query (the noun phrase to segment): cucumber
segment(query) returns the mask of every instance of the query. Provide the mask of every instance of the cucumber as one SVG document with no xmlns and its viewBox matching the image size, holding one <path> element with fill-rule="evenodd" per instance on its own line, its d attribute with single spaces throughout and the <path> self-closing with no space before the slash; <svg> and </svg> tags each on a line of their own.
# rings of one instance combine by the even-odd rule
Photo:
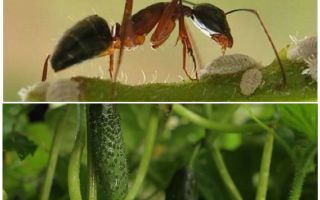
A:
<svg viewBox="0 0 320 200">
<path fill-rule="evenodd" d="M 183 167 L 175 172 L 166 190 L 166 200 L 197 200 L 198 198 L 198 193 L 196 183 L 195 175 L 192 169 L 188 167 Z"/>
<path fill-rule="evenodd" d="M 102 196 L 107 196 L 109 200 L 123 200 L 127 194 L 128 190 L 128 176 L 127 163 L 124 144 L 122 137 L 120 123 L 120 118 L 118 113 L 113 105 L 97 104 L 90 104 L 88 110 L 88 132 L 90 138 L 93 158 L 93 163 L 98 182 L 102 189 L 102 191 L 107 193 Z"/>
</svg>

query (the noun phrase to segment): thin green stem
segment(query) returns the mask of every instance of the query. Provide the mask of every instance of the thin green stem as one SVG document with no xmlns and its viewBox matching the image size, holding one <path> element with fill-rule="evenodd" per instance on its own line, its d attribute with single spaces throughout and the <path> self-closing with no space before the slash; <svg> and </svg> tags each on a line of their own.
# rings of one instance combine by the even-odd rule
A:
<svg viewBox="0 0 320 200">
<path fill-rule="evenodd" d="M 233 200 L 241 200 L 243 199 L 231 176 L 227 168 L 220 150 L 218 146 L 214 144 L 212 147 L 208 134 L 211 130 L 206 130 L 207 135 L 206 133 L 205 143 L 206 147 L 210 152 L 219 173 L 224 184 L 229 192 L 229 194 Z M 206 114 L 210 120 L 213 118 L 212 113 L 212 105 L 207 105 L 206 107 L 205 105 Z M 215 138 L 219 137 L 219 133 Z M 225 119 L 227 118 L 222 118 Z"/>
<path fill-rule="evenodd" d="M 158 126 L 158 117 L 156 112 L 152 112 L 151 115 L 148 130 L 148 134 L 146 138 L 144 152 L 142 159 L 140 163 L 138 171 L 132 187 L 129 192 L 125 200 L 134 200 L 140 189 L 148 169 L 154 147 L 157 132 Z"/>
<path fill-rule="evenodd" d="M 268 187 L 269 173 L 271 162 L 272 154 L 273 150 L 274 136 L 273 134 L 269 132 L 267 135 L 266 140 L 263 151 L 262 159 L 260 168 L 259 179 L 258 187 L 256 196 L 256 200 L 264 200 L 266 199 Z"/>
<path fill-rule="evenodd" d="M 61 118 L 62 119 L 58 121 L 58 123 L 57 127 L 54 133 L 53 141 L 51 145 L 51 147 L 48 164 L 44 182 L 41 192 L 40 199 L 43 200 L 48 200 L 50 195 L 51 188 L 55 170 L 62 141 L 65 125 L 66 122 L 69 117 L 69 113 L 71 109 L 71 106 L 67 106 L 66 110 L 64 109 L 60 111 Z M 67 112 L 65 114 L 64 110 L 65 111 Z"/>
<path fill-rule="evenodd" d="M 266 130 L 268 134 L 267 133 L 266 139 L 263 150 L 262 158 L 260 168 L 259 176 L 259 180 L 256 197 L 256 200 L 265 200 L 267 195 L 269 176 L 270 168 L 272 156 L 274 139 L 274 135 L 276 135 L 275 131 L 260 120 L 253 114 L 249 107 L 246 107 L 246 108 L 254 121 L 265 130 Z"/>
<path fill-rule="evenodd" d="M 188 167 L 192 169 L 194 165 L 195 160 L 199 152 L 201 146 L 202 146 L 201 142 L 199 142 L 196 146 L 193 151 L 190 159 L 188 165 Z"/>
<path fill-rule="evenodd" d="M 224 184 L 229 192 L 229 195 L 235 200 L 241 200 L 243 199 L 238 189 L 233 181 L 231 176 L 226 166 L 219 148 L 215 147 L 211 147 L 210 144 L 205 145 L 207 146 L 207 147 L 210 151 L 215 164 L 220 175 Z"/>
<path fill-rule="evenodd" d="M 239 125 L 225 124 L 219 123 L 212 121 L 208 120 L 205 118 L 193 112 L 181 105 L 177 104 L 176 103 L 173 107 L 173 111 L 181 116 L 186 118 L 190 120 L 192 122 L 198 125 L 208 129 L 222 133 L 237 133 L 254 132 L 262 129 L 261 128 L 261 127 L 256 124 L 250 124 L 238 126 Z"/>
<path fill-rule="evenodd" d="M 309 166 L 312 162 L 312 160 L 314 157 L 317 151 L 317 145 L 313 145 L 306 151 L 305 158 L 305 159 L 300 162 L 299 161 L 300 165 L 296 166 L 295 172 L 295 176 L 293 182 L 291 191 L 290 195 L 289 200 L 299 200 L 300 198 L 303 186 L 304 180 L 309 171 L 308 170 Z"/>
<path fill-rule="evenodd" d="M 68 185 L 70 200 L 82 200 L 81 189 L 80 179 L 81 159 L 82 154 L 86 139 L 86 116 L 85 105 L 78 105 L 78 123 L 77 132 L 78 132 L 75 143 L 73 149 L 71 153 L 68 169 Z"/>
<path fill-rule="evenodd" d="M 88 123 L 88 117 L 89 105 L 86 105 L 86 116 L 87 134 L 87 172 L 88 170 L 87 176 L 88 188 L 87 195 L 89 200 L 97 200 L 97 178 L 95 173 L 93 160 L 92 143 L 92 137 L 90 134 Z"/>
</svg>

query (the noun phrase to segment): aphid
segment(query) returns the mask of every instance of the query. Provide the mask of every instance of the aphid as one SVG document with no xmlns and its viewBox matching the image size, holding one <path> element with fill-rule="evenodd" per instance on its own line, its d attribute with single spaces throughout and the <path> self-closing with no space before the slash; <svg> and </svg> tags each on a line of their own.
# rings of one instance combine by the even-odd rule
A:
<svg viewBox="0 0 320 200">
<path fill-rule="evenodd" d="M 255 68 L 253 68 L 244 72 L 244 73 L 242 76 L 240 84 L 241 93 L 246 96 L 248 96 L 252 95 L 261 84 L 263 79 L 262 73 L 259 69 Z"/>
<path fill-rule="evenodd" d="M 287 52 L 287 55 L 288 59 L 298 61 L 303 61 L 307 64 L 308 68 L 303 71 L 302 74 L 306 74 L 310 75 L 312 79 L 317 81 L 317 38 L 318 37 L 315 36 L 311 37 L 306 37 L 303 39 L 297 39 L 293 37 L 291 37 L 293 43 L 289 48 Z"/>
<path fill-rule="evenodd" d="M 58 80 L 51 83 L 50 84 L 48 88 L 45 97 L 46 95 L 46 101 L 54 102 L 73 101 L 79 101 L 80 90 L 79 89 L 79 83 L 75 81 L 71 80 L 61 79 L 63 80 Z"/>
<path fill-rule="evenodd" d="M 313 57 L 316 58 L 317 56 L 317 37 L 315 36 L 311 37 L 307 37 L 303 39 L 296 39 L 292 37 L 293 42 L 294 44 L 290 46 L 289 50 L 288 48 L 287 57 L 291 60 L 303 60 L 308 59 Z"/>
<path fill-rule="evenodd" d="M 121 25 L 117 24 L 110 30 L 106 21 L 96 15 L 88 17 L 78 22 L 75 26 L 68 30 L 60 41 L 51 59 L 51 64 L 56 72 L 84 60 L 98 56 L 106 55 L 110 56 L 109 72 L 112 79 L 113 73 L 114 50 L 119 49 L 118 61 L 113 80 L 116 81 L 117 76 L 121 62 L 124 48 L 132 48 L 143 44 L 146 36 L 154 29 L 150 40 L 152 48 L 157 48 L 166 41 L 176 26 L 176 20 L 178 23 L 179 33 L 178 40 L 180 40 L 183 46 L 182 53 L 182 66 L 185 73 L 190 79 L 194 79 L 188 73 L 186 67 L 186 55 L 188 54 L 192 59 L 196 78 L 198 79 L 196 60 L 193 51 L 190 34 L 187 30 L 184 17 L 188 17 L 192 19 L 196 27 L 198 28 L 221 46 L 223 54 L 227 48 L 233 47 L 233 38 L 231 34 L 229 25 L 226 18 L 229 14 L 240 11 L 245 11 L 255 14 L 259 20 L 270 42 L 278 60 L 281 71 L 284 85 L 286 83 L 286 79 L 284 70 L 278 54 L 269 34 L 260 17 L 256 11 L 251 9 L 238 9 L 225 12 L 216 6 L 206 3 L 196 4 L 187 1 L 183 1 L 187 3 L 193 5 L 193 8 L 182 4 L 182 0 L 171 0 L 171 2 L 162 2 L 153 4 L 142 9 L 132 16 L 133 0 L 126 0 L 123 18 Z M 46 62 L 43 75 L 46 74 Z M 46 80 L 44 75 L 42 80 Z"/>
<path fill-rule="evenodd" d="M 313 80 L 317 81 L 317 59 L 316 57 L 312 57 L 310 58 L 305 60 L 305 61 L 307 64 L 308 68 L 305 70 L 304 70 L 302 74 L 306 74 L 310 75 Z"/>
<path fill-rule="evenodd" d="M 241 77 L 240 88 L 241 93 L 246 96 L 251 96 L 262 83 L 262 72 L 259 70 L 263 67 L 257 61 L 250 57 L 246 55 L 238 54 L 234 54 L 232 55 L 221 56 L 210 63 L 205 68 L 200 71 L 200 79 L 204 79 L 213 75 L 223 75 L 230 74 L 243 73 Z"/>
<path fill-rule="evenodd" d="M 215 59 L 211 62 L 204 68 L 200 71 L 200 78 L 205 78 L 211 75 L 218 74 L 232 74 L 247 70 L 247 69 L 254 68 L 259 68 L 262 66 L 257 61 L 250 57 L 246 55 L 240 54 L 231 54 L 233 55 L 229 55 L 221 56 Z"/>
</svg>

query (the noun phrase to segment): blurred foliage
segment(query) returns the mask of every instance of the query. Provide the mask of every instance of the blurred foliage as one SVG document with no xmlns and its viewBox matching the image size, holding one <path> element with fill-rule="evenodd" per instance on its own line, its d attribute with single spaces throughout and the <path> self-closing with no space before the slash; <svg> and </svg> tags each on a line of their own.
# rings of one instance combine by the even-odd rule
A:
<svg viewBox="0 0 320 200">
<path fill-rule="evenodd" d="M 288 199 L 288 197 L 296 168 L 306 154 L 305 150 L 317 144 L 317 105 L 304 104 L 276 105 L 231 105 L 227 104 L 207 105 L 193 105 L 184 105 L 193 112 L 205 118 L 210 115 L 213 120 L 228 125 L 236 124 L 242 125 L 254 122 L 248 113 L 247 108 L 251 110 L 257 118 L 274 128 L 278 137 L 275 141 L 270 172 L 269 186 L 267 199 L 278 200 Z M 10 199 L 20 200 L 37 199 L 43 181 L 53 133 L 57 125 L 57 121 L 65 105 L 50 105 L 44 116 L 43 120 L 31 122 L 28 114 L 33 110 L 35 105 L 5 104 L 3 110 L 3 139 L 4 143 L 3 158 L 3 193 Z M 136 199 L 141 200 L 150 199 L 159 200 L 164 198 L 171 179 L 178 170 L 188 165 L 192 154 L 197 145 L 201 144 L 205 136 L 205 129 L 195 124 L 173 112 L 170 105 L 161 105 L 159 110 L 160 124 L 152 159 L 142 189 Z M 256 132 L 239 133 L 235 132 L 223 134 L 216 132 L 211 133 L 215 143 L 221 150 L 226 165 L 235 183 L 244 199 L 254 199 L 256 191 L 262 151 L 266 135 L 263 130 Z M 131 183 L 134 179 L 143 153 L 143 146 L 151 110 L 156 105 L 134 105 L 120 104 L 116 106 L 120 114 L 122 130 L 126 147 Z M 193 170 L 197 185 L 200 200 L 226 200 L 231 199 L 208 149 L 202 145 L 193 163 Z M 69 199 L 67 181 L 67 168 L 69 157 L 75 138 L 75 131 L 77 122 L 76 105 L 71 105 L 74 118 L 70 118 L 64 134 L 62 148 L 55 173 L 50 199 L 60 200 Z M 317 160 L 314 156 L 304 183 L 301 199 L 312 200 L 317 198 Z M 81 171 L 81 179 L 84 183 L 81 187 L 85 187 L 86 163 L 84 158 Z M 17 149 L 17 143 L 11 142 L 14 137 L 22 138 Z M 284 141 L 288 148 L 287 150 L 280 141 Z M 23 152 L 24 158 L 18 156 Z"/>
</svg>

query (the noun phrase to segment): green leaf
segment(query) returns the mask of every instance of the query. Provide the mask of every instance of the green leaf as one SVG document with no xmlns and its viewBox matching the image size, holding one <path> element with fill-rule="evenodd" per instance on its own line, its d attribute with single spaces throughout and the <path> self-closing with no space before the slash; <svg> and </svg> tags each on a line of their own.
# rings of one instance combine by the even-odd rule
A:
<svg viewBox="0 0 320 200">
<path fill-rule="evenodd" d="M 23 160 L 29 155 L 33 155 L 35 152 L 37 148 L 37 146 L 34 142 L 30 140 L 25 136 L 21 134 L 17 133 L 13 133 L 10 137 L 6 138 L 6 141 L 4 141 L 4 150 L 11 150 L 16 151 L 16 152 L 21 160 Z"/>
<path fill-rule="evenodd" d="M 279 105 L 280 113 L 281 114 L 280 119 L 285 125 L 298 132 L 306 135 L 309 139 L 315 143 L 317 142 L 317 123 L 318 119 L 317 112 L 317 105 L 315 104 L 310 104 L 306 105 L 300 104 L 289 104 L 287 105 Z"/>
</svg>

